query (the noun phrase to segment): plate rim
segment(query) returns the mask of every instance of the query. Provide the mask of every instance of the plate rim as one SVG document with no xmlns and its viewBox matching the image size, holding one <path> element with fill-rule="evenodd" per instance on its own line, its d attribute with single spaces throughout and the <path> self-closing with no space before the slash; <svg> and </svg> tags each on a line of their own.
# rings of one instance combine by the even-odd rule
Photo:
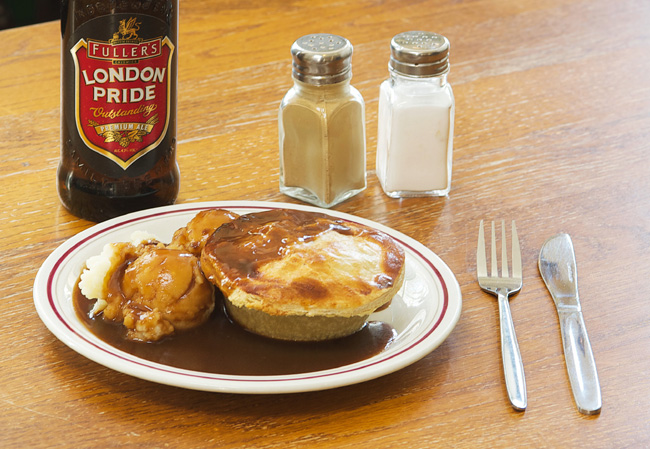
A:
<svg viewBox="0 0 650 449">
<path fill-rule="evenodd" d="M 54 336 L 77 353 L 110 369 L 148 381 L 189 389 L 214 392 L 250 394 L 272 394 L 293 393 L 331 389 L 354 384 L 377 378 L 402 369 L 416 362 L 434 350 L 447 339 L 459 320 L 462 307 L 462 297 L 459 284 L 453 272 L 440 257 L 420 242 L 383 224 L 348 213 L 305 205 L 281 202 L 263 201 L 230 200 L 183 203 L 138 211 L 95 224 L 67 239 L 50 253 L 39 269 L 35 278 L 33 290 L 34 303 L 39 317 Z M 138 358 L 108 345 L 115 350 L 109 352 L 98 343 L 79 334 L 59 312 L 56 306 L 53 289 L 60 268 L 80 246 L 109 231 L 139 221 L 158 218 L 173 214 L 189 213 L 211 208 L 230 209 L 260 209 L 285 208 L 318 212 L 370 226 L 388 233 L 401 244 L 406 246 L 430 266 L 443 290 L 442 309 L 433 324 L 427 328 L 425 333 L 397 352 L 381 358 L 381 353 L 368 359 L 328 370 L 277 376 L 254 376 L 215 374 L 177 368 Z M 45 285 L 45 305 L 41 296 Z M 117 359 L 117 364 L 111 363 L 111 359 Z"/>
</svg>

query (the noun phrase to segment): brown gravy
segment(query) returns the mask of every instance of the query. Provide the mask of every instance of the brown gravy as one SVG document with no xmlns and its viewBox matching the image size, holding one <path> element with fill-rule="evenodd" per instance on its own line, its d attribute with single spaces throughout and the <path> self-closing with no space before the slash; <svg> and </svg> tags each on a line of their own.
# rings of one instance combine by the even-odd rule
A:
<svg viewBox="0 0 650 449">
<path fill-rule="evenodd" d="M 350 336 L 325 342 L 288 342 L 262 337 L 249 332 L 229 320 L 223 308 L 221 294 L 217 293 L 217 307 L 208 321 L 195 329 L 174 335 L 155 343 L 134 342 L 126 339 L 124 325 L 105 322 L 101 316 L 93 319 L 88 316 L 94 302 L 84 297 L 77 284 L 73 293 L 74 306 L 78 316 L 92 333 L 115 348 L 150 361 L 184 369 L 216 374 L 265 376 L 295 374 L 330 369 L 365 360 L 383 351 L 394 339 L 394 331 L 390 325 L 382 322 L 370 322 L 360 331 Z"/>
</svg>

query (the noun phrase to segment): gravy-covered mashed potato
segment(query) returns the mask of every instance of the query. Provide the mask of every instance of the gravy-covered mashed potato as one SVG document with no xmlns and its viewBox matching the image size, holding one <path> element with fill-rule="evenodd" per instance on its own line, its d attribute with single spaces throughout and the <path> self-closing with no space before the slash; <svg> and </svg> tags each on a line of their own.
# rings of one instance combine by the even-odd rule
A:
<svg viewBox="0 0 650 449">
<path fill-rule="evenodd" d="M 106 245 L 101 254 L 88 258 L 78 286 L 85 297 L 96 301 L 90 313 L 94 317 L 100 316 L 105 320 L 124 324 L 127 330 L 127 338 L 136 341 L 156 341 L 175 332 L 193 328 L 205 322 L 215 308 L 214 288 L 201 271 L 198 256 L 207 237 L 223 223 L 232 220 L 237 215 L 221 210 L 212 210 L 199 213 L 187 226 L 176 231 L 172 244 L 166 245 L 147 233 L 135 233 L 130 242 L 111 243 Z"/>
</svg>

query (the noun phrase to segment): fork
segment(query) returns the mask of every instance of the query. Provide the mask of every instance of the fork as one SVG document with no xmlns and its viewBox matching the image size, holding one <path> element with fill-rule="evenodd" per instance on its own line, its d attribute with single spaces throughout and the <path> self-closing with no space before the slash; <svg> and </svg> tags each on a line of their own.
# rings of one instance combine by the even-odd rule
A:
<svg viewBox="0 0 650 449">
<path fill-rule="evenodd" d="M 516 228 L 515 221 L 512 221 L 512 235 L 511 239 L 512 259 L 512 271 L 508 271 L 508 257 L 506 245 L 506 224 L 502 220 L 501 229 L 502 244 L 501 257 L 502 261 L 501 276 L 499 276 L 498 270 L 496 236 L 494 221 L 491 225 L 491 271 L 488 276 L 483 220 L 480 220 L 477 250 L 477 274 L 479 286 L 485 291 L 497 296 L 499 308 L 502 357 L 506 386 L 510 402 L 515 410 L 522 411 L 526 409 L 527 403 L 527 397 L 523 364 L 516 336 L 509 305 L 509 296 L 519 292 L 522 286 L 522 277 L 521 254 Z"/>
</svg>

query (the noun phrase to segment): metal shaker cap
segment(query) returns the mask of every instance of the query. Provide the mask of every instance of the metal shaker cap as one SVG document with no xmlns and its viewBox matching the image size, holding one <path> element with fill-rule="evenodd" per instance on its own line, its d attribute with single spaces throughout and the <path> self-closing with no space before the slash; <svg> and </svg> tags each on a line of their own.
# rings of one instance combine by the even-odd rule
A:
<svg viewBox="0 0 650 449">
<path fill-rule="evenodd" d="M 309 84 L 316 85 L 334 84 L 351 78 L 351 59 L 353 48 L 350 42 L 345 38 L 331 34 L 310 34 L 297 39 L 291 47 L 293 66 L 292 74 L 295 79 Z"/>
<path fill-rule="evenodd" d="M 414 31 L 397 34 L 391 41 L 391 56 L 389 66 L 391 70 L 403 75 L 418 77 L 437 76 L 449 72 L 449 63 L 448 59 L 450 44 L 446 37 L 432 32 Z"/>
</svg>

